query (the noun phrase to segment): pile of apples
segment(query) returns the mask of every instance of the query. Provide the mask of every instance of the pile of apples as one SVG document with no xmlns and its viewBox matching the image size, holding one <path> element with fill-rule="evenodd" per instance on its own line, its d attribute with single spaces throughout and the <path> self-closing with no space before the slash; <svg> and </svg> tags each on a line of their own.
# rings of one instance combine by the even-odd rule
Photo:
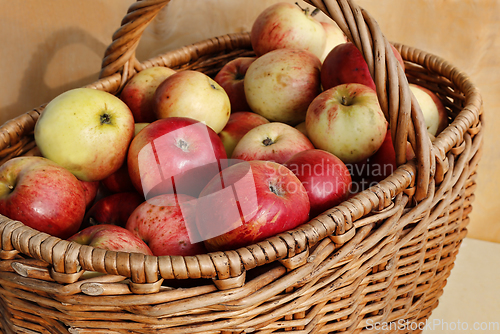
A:
<svg viewBox="0 0 500 334">
<path fill-rule="evenodd" d="M 193 255 L 245 246 L 299 226 L 358 192 L 353 186 L 360 179 L 376 182 L 388 176 L 397 167 L 387 122 L 380 108 L 374 84 L 362 55 L 333 22 L 320 22 L 306 9 L 287 3 L 278 3 L 264 10 L 257 18 L 251 30 L 251 43 L 256 56 L 237 58 L 229 62 L 212 78 L 200 72 L 188 70 L 178 72 L 168 68 L 156 67 L 141 71 L 131 78 L 118 96 L 88 88 L 73 89 L 58 96 L 47 105 L 36 124 L 34 134 L 39 154 L 13 158 L 0 167 L 0 213 L 45 233 L 83 244 L 116 251 L 138 252 L 150 255 Z M 422 87 L 410 85 L 423 111 L 430 135 L 435 136 L 449 124 L 446 110 L 434 94 Z M 403 69 L 404 63 L 397 50 L 392 48 Z M 413 154 L 409 145 L 408 158 Z"/>
</svg>

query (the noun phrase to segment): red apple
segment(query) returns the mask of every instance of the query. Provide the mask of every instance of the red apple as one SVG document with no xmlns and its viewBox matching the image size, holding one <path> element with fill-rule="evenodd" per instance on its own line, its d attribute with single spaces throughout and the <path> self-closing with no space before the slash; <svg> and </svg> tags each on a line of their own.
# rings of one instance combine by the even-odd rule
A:
<svg viewBox="0 0 500 334">
<path fill-rule="evenodd" d="M 133 212 L 127 222 L 126 226 L 133 234 L 147 243 L 155 256 L 171 255 L 187 256 L 207 253 L 202 242 L 191 242 L 190 233 L 196 233 L 196 225 L 193 214 L 194 206 L 184 205 L 182 204 L 196 199 L 188 195 L 178 194 L 164 194 L 152 198 L 138 206 Z M 186 220 L 192 223 L 190 226 L 186 226 Z"/>
<path fill-rule="evenodd" d="M 41 157 L 31 156 L 29 157 L 20 157 L 9 160 L 0 167 L 0 213 L 14 220 L 19 220 L 27 226 L 63 239 L 72 235 L 78 231 L 85 213 L 86 204 L 84 191 L 80 182 L 74 175 L 64 168 L 49 160 Z"/>
<path fill-rule="evenodd" d="M 338 158 L 329 152 L 317 149 L 313 149 L 300 152 L 291 157 L 285 164 L 299 179 L 304 186 L 309 197 L 311 207 L 309 216 L 314 217 L 327 210 L 339 204 L 348 198 L 351 184 L 351 176 L 349 171 L 345 164 Z"/>
<path fill-rule="evenodd" d="M 320 23 L 312 16 L 310 9 L 302 9 L 296 5 L 284 2 L 280 2 L 266 8 L 255 20 L 252 27 L 250 36 L 252 47 L 258 57 L 266 53 L 278 49 L 298 49 L 307 50 L 313 53 L 319 58 L 322 54 L 324 50 L 326 41 L 326 34 L 324 29 Z"/>
<path fill-rule="evenodd" d="M 247 132 L 239 141 L 234 150 L 231 158 L 247 161 L 256 160 L 266 160 L 281 163 L 285 162 L 298 152 L 315 148 L 310 140 L 301 132 L 297 129 L 287 124 L 276 122 L 260 125 Z"/>
<path fill-rule="evenodd" d="M 435 93 L 426 88 L 419 85 L 414 84 L 410 84 L 409 86 L 417 101 L 420 107 L 425 120 L 428 132 L 435 137 L 443 130 L 448 126 L 448 116 L 445 108 L 443 104 L 439 99 Z"/>
<path fill-rule="evenodd" d="M 228 95 L 220 85 L 204 73 L 192 70 L 185 70 L 176 73 L 167 78 L 160 84 L 156 90 L 154 98 L 154 111 L 157 119 L 172 117 L 188 117 L 204 123 L 218 133 L 223 129 L 227 122 L 231 112 L 230 101 Z"/>
<path fill-rule="evenodd" d="M 251 110 L 246 100 L 244 89 L 244 78 L 249 66 L 255 59 L 255 57 L 239 57 L 228 62 L 218 72 L 214 79 L 225 91 L 229 98 L 232 112 L 245 111 L 249 111 Z"/>
<path fill-rule="evenodd" d="M 175 70 L 164 67 L 153 67 L 141 71 L 136 74 L 127 82 L 120 95 L 120 99 L 126 103 L 130 109 L 136 123 L 149 123 L 155 121 L 156 117 L 153 110 L 153 100 L 154 94 L 158 86 L 167 78 L 176 72 Z"/>
<path fill-rule="evenodd" d="M 335 155 L 345 163 L 356 163 L 374 154 L 382 144 L 387 131 L 387 122 L 379 104 L 376 92 L 367 86 L 361 84 L 351 83 L 336 86 L 323 92 L 312 102 L 308 109 L 306 119 L 306 127 L 309 138 L 316 148 L 325 150 Z"/>
<path fill-rule="evenodd" d="M 109 195 L 96 201 L 86 214 L 82 226 L 84 228 L 94 225 L 107 224 L 116 225 L 124 228 L 130 215 L 140 204 L 144 202 L 144 198 L 138 193 L 134 191 L 129 192 L 123 192 Z"/>
<path fill-rule="evenodd" d="M 166 193 L 172 193 L 192 195 L 196 197 L 210 179 L 227 165 L 227 157 L 221 140 L 211 128 L 200 122 L 190 118 L 178 117 L 171 117 L 153 122 L 139 132 L 130 145 L 127 162 L 130 177 L 137 191 L 147 199 Z"/>
<path fill-rule="evenodd" d="M 311 102 L 321 91 L 320 73 L 321 63 L 318 57 L 306 50 L 288 49 L 279 49 L 267 53 L 254 61 L 249 67 L 244 80 L 244 86 L 246 98 L 251 110 L 261 115 L 272 122 L 281 122 L 294 126 L 305 120 L 307 108 Z"/>
<path fill-rule="evenodd" d="M 116 251 L 136 253 L 141 253 L 147 255 L 153 255 L 147 244 L 145 243 L 128 230 L 122 227 L 114 225 L 103 224 L 88 227 L 73 235 L 66 240 L 71 241 L 81 244 L 112 251 Z"/>
<path fill-rule="evenodd" d="M 306 190 L 298 178 L 287 168 L 280 164 L 267 161 L 248 161 L 232 165 L 213 178 L 203 190 L 198 198 L 196 208 L 196 222 L 199 233 L 209 251 L 213 251 L 235 249 L 258 242 L 282 232 L 290 230 L 308 221 L 310 207 L 309 200 Z"/>
<path fill-rule="evenodd" d="M 135 189 L 134 185 L 133 185 L 129 175 L 127 162 L 125 161 L 123 165 L 115 172 L 101 181 L 101 182 L 107 189 L 113 193 L 120 193 L 125 192 L 134 191 Z"/>
<path fill-rule="evenodd" d="M 326 90 L 341 84 L 352 83 L 359 83 L 370 87 L 375 90 L 376 88 L 373 80 L 369 71 L 368 66 L 361 53 L 352 42 L 349 42 L 340 44 L 333 48 L 324 60 L 321 69 L 321 83 L 325 91 Z M 404 62 L 399 52 L 391 45 L 393 52 L 403 69 L 404 69 Z"/>
<path fill-rule="evenodd" d="M 228 122 L 222 131 L 218 134 L 225 148 L 227 157 L 231 157 L 233 151 L 237 144 L 244 135 L 249 131 L 259 125 L 270 123 L 267 119 L 255 113 L 251 112 L 242 111 L 231 114 Z"/>
<path fill-rule="evenodd" d="M 80 182 L 84 191 L 85 197 L 86 206 L 86 210 L 88 210 L 92 205 L 97 195 L 98 189 L 100 185 L 100 182 L 98 181 L 91 182 L 83 181 L 80 180 Z"/>
<path fill-rule="evenodd" d="M 396 156 L 390 131 L 387 131 L 386 135 L 382 144 L 378 150 L 372 156 L 367 159 L 363 172 L 371 182 L 379 182 L 393 173 L 397 169 L 396 160 Z M 414 153 L 410 143 L 407 143 L 406 159 L 410 160 L 414 158 Z"/>
</svg>

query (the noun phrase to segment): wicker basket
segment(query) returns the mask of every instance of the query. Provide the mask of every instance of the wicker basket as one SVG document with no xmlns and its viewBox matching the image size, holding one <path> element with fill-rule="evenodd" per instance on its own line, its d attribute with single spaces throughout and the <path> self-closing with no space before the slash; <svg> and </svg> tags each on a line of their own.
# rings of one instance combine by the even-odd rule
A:
<svg viewBox="0 0 500 334">
<path fill-rule="evenodd" d="M 0 215 L 0 296 L 1 328 L 6 333 L 272 333 L 288 331 L 295 333 L 371 332 L 370 327 L 377 323 L 407 324 L 399 328 L 401 332 L 411 332 L 427 319 L 438 303 L 466 230 L 475 188 L 476 170 L 481 151 L 481 98 L 476 88 L 463 73 L 442 59 L 411 47 L 396 45 L 406 63 L 406 73 L 398 66 L 389 45 L 373 18 L 349 0 L 327 1 L 309 1 L 335 20 L 348 37 L 363 52 L 376 83 L 378 97 L 390 124 L 400 167 L 388 178 L 294 230 L 241 249 L 189 257 L 171 256 L 158 257 L 106 251 L 65 241 L 34 230 L 16 221 Z M 135 52 L 140 37 L 146 26 L 168 0 L 143 0 L 131 6 L 105 55 L 100 80 L 88 86 L 117 94 L 134 73 L 153 66 L 165 66 L 177 69 L 194 69 L 213 75 L 230 59 L 253 54 L 248 34 L 233 34 L 214 38 L 164 54 L 142 63 L 136 61 Z M 5 123 L 0 129 L 0 150 L 2 162 L 30 151 L 35 146 L 32 133 L 43 106 Z M 431 143 L 427 135 L 420 109 L 409 91 L 408 82 L 417 83 L 435 92 L 444 103 L 452 123 Z M 416 152 L 416 159 L 405 162 L 407 138 Z M 80 278 L 84 270 L 104 272 L 108 275 L 86 279 Z"/>
</svg>

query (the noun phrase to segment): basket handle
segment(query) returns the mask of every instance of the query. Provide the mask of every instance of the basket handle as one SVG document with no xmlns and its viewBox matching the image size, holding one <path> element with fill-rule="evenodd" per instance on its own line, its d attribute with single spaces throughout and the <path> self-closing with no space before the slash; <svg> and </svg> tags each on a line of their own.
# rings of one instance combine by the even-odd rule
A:
<svg viewBox="0 0 500 334">
<path fill-rule="evenodd" d="M 396 154 L 396 161 L 398 166 L 406 163 L 407 140 L 412 145 L 416 158 L 416 174 L 414 187 L 415 191 L 414 199 L 418 202 L 424 199 L 427 195 L 431 175 L 434 168 L 431 164 L 436 160 L 431 158 L 431 142 L 428 136 L 423 116 L 419 106 L 409 88 L 408 82 L 404 72 L 393 54 L 389 43 L 382 33 L 376 21 L 365 11 L 358 6 L 351 0 L 307 0 L 305 1 L 318 8 L 334 20 L 346 35 L 362 53 L 366 61 L 377 88 L 378 98 L 383 111 L 390 125 L 391 134 Z M 147 26 L 170 0 L 139 0 L 130 7 L 119 28 L 113 35 L 113 41 L 106 50 L 100 74 L 101 78 L 107 77 L 120 73 L 121 88 L 137 69 L 142 70 L 142 66 L 136 59 L 135 52 L 142 34 Z"/>
<path fill-rule="evenodd" d="M 125 83 L 134 73 L 134 69 L 142 69 L 141 65 L 136 58 L 135 53 L 141 37 L 144 31 L 149 24 L 153 20 L 163 7 L 168 4 L 171 0 L 139 0 L 130 6 L 125 16 L 121 22 L 121 27 L 112 35 L 112 42 L 107 48 L 101 65 L 101 69 L 99 77 L 100 79 L 112 76 L 117 73 L 122 73 L 121 83 Z"/>
</svg>

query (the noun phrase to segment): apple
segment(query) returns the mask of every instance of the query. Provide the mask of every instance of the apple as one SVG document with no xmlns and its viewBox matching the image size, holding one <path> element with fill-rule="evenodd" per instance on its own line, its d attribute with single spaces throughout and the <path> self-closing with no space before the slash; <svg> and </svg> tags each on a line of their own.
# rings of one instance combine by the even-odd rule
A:
<svg viewBox="0 0 500 334">
<path fill-rule="evenodd" d="M 379 104 L 376 92 L 368 86 L 355 83 L 351 83 L 337 86 L 324 91 L 312 102 L 308 109 L 306 119 L 306 127 L 309 138 L 316 148 L 325 150 L 335 155 L 345 163 L 355 163 L 367 158 L 375 153 L 383 143 L 387 130 L 387 122 Z"/>
<path fill-rule="evenodd" d="M 101 181 L 101 182 L 107 189 L 113 193 L 119 193 L 132 191 L 136 190 L 130 178 L 128 170 L 128 166 L 125 160 L 120 168 L 112 174 Z"/>
<path fill-rule="evenodd" d="M 323 150 L 315 149 L 311 149 L 296 154 L 286 161 L 284 165 L 292 171 L 303 184 L 307 192 L 310 202 L 310 216 L 314 217 L 327 210 L 339 204 L 348 198 L 351 184 L 351 176 L 349 171 L 345 164 L 338 158 L 334 155 Z"/>
<path fill-rule="evenodd" d="M 255 59 L 255 57 L 238 57 L 228 62 L 222 67 L 214 78 L 214 79 L 226 92 L 229 98 L 232 112 L 245 111 L 251 111 L 246 99 L 244 88 L 244 78 L 249 66 Z"/>
<path fill-rule="evenodd" d="M 325 30 L 326 34 L 326 42 L 324 52 L 320 58 L 321 62 L 323 62 L 332 49 L 338 45 L 348 42 L 347 38 L 343 32 L 334 21 L 328 22 L 320 22 Z"/>
<path fill-rule="evenodd" d="M 321 72 L 321 83 L 324 90 L 334 87 L 341 84 L 350 83 L 359 83 L 370 87 L 375 90 L 376 90 L 375 84 L 372 78 L 366 62 L 362 54 L 352 42 L 347 42 L 338 45 L 332 49 L 322 63 Z M 399 52 L 391 45 L 393 52 L 401 66 L 404 70 L 404 62 Z"/>
<path fill-rule="evenodd" d="M 275 122 L 260 125 L 247 132 L 240 140 L 236 146 L 231 157 L 233 159 L 237 159 L 246 161 L 257 160 L 262 160 L 273 161 L 279 163 L 284 163 L 295 154 L 301 151 L 313 149 L 314 147 L 310 140 L 302 133 L 292 126 L 283 123 Z"/>
<path fill-rule="evenodd" d="M 7 216 L 11 219 L 20 221 L 26 225 L 39 231 L 64 239 L 76 233 L 80 227 L 85 214 L 86 202 L 84 190 L 79 180 L 66 169 L 43 157 L 30 156 L 10 159 L 0 167 L 0 214 Z"/>
<path fill-rule="evenodd" d="M 145 127 L 151 123 L 147 122 L 142 122 L 140 123 L 135 123 L 134 128 L 134 137 Z"/>
<path fill-rule="evenodd" d="M 227 122 L 231 112 L 230 101 L 228 95 L 220 85 L 204 73 L 192 70 L 186 70 L 175 73 L 163 81 L 156 90 L 154 98 L 154 109 L 157 119 L 172 117 L 189 117 L 204 123 L 218 133 L 223 129 Z"/>
<path fill-rule="evenodd" d="M 170 68 L 158 66 L 159 67 L 152 67 L 141 71 L 136 74 L 127 82 L 120 95 L 120 99 L 128 105 L 132 113 L 136 123 L 149 123 L 155 121 L 156 117 L 153 111 L 153 100 L 154 94 L 158 86 L 167 78 L 177 72 Z"/>
<path fill-rule="evenodd" d="M 82 224 L 82 228 L 94 225 L 107 224 L 116 225 L 124 228 L 130 215 L 138 206 L 144 202 L 144 198 L 140 194 L 135 191 L 131 191 L 129 192 L 125 192 L 113 194 L 102 198 L 95 202 L 86 214 Z"/>
<path fill-rule="evenodd" d="M 321 63 L 318 57 L 308 51 L 292 49 L 279 49 L 267 53 L 254 61 L 247 71 L 244 81 L 245 94 L 251 110 L 261 115 L 270 121 L 281 122 L 294 126 L 305 120 L 305 116 L 308 106 L 315 97 L 321 93 L 320 73 Z"/>
<path fill-rule="evenodd" d="M 295 126 L 296 130 L 297 129 L 307 137 L 307 131 L 305 123 L 305 122 L 306 121 L 302 122 Z"/>
<path fill-rule="evenodd" d="M 253 112 L 242 111 L 240 112 L 232 113 L 229 118 L 228 122 L 222 131 L 218 134 L 225 148 L 227 157 L 231 157 L 234 149 L 241 138 L 250 130 L 256 127 L 256 126 L 269 123 L 267 119 Z"/>
<path fill-rule="evenodd" d="M 421 109 L 422 113 L 424 117 L 428 132 L 435 137 L 443 130 L 448 126 L 448 116 L 445 108 L 443 104 L 439 99 L 435 93 L 426 88 L 419 85 L 413 84 L 409 84 L 410 89 L 414 95 Z"/>
<path fill-rule="evenodd" d="M 196 197 L 207 182 L 223 168 L 228 164 L 224 146 L 215 131 L 203 123 L 187 117 L 171 117 L 153 122 L 139 132 L 130 145 L 127 161 L 130 179 L 137 191 L 147 199 L 166 193 L 186 194 Z"/>
<path fill-rule="evenodd" d="M 254 161 L 236 163 L 225 169 L 218 175 L 213 178 L 202 191 L 196 205 L 196 223 L 200 237 L 209 251 L 217 251 L 235 249 L 258 242 L 282 232 L 288 231 L 308 221 L 309 217 L 310 204 L 306 190 L 298 178 L 288 168 L 275 162 L 254 160 Z"/>
<path fill-rule="evenodd" d="M 126 224 L 126 228 L 139 238 L 148 244 L 154 255 L 159 256 L 167 255 L 174 256 L 192 256 L 205 253 L 207 252 L 202 242 L 191 242 L 191 238 L 190 233 L 196 233 L 196 226 L 195 219 L 193 215 L 194 206 L 182 206 L 183 203 L 195 200 L 195 198 L 187 195 L 179 194 L 164 194 L 149 199 L 137 207 L 132 213 Z M 187 226 L 186 219 L 190 222 L 191 226 Z"/>
<path fill-rule="evenodd" d="M 257 56 L 261 56 L 273 50 L 286 48 L 289 49 L 300 49 L 310 51 L 319 58 L 324 52 L 326 41 L 326 34 L 322 25 L 312 16 L 309 9 L 303 9 L 295 5 L 283 2 L 279 2 L 266 8 L 255 20 L 251 28 L 250 37 L 252 48 Z"/>
<path fill-rule="evenodd" d="M 88 182 L 79 180 L 84 191 L 86 206 L 86 210 L 88 210 L 92 205 L 97 195 L 98 189 L 100 185 L 100 181 Z"/>
<path fill-rule="evenodd" d="M 50 102 L 40 116 L 35 126 L 34 133 L 35 141 L 43 156 L 53 161 L 72 172 L 79 179 L 85 181 L 99 181 L 112 174 L 123 164 L 127 150 L 134 133 L 134 120 L 131 112 L 127 105 L 118 98 L 110 93 L 89 88 L 78 88 L 64 92 Z"/>
<path fill-rule="evenodd" d="M 378 150 L 371 156 L 367 159 L 364 171 L 365 175 L 373 182 L 379 182 L 393 173 L 397 168 L 395 151 L 390 131 L 387 131 L 386 135 L 382 144 Z M 406 158 L 407 162 L 415 157 L 414 152 L 409 142 L 407 142 Z"/>
<path fill-rule="evenodd" d="M 153 255 L 148 245 L 128 230 L 123 227 L 107 224 L 103 224 L 88 227 L 69 237 L 67 240 L 101 249 L 120 252 L 139 253 L 147 255 Z"/>
</svg>

